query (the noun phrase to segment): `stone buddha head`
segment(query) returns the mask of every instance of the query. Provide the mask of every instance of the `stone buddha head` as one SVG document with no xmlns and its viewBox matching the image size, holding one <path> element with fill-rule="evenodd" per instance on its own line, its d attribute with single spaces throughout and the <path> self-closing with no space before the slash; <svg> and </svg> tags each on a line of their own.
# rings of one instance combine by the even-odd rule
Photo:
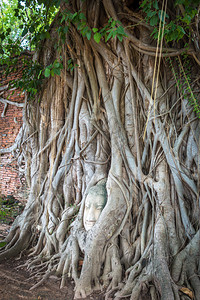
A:
<svg viewBox="0 0 200 300">
<path fill-rule="evenodd" d="M 87 196 L 85 201 L 85 205 L 83 219 L 84 226 L 86 231 L 90 230 L 94 225 L 98 219 L 102 211 L 106 204 L 107 200 L 106 181 L 105 183 L 105 179 L 103 183 L 99 183 L 96 185 L 90 188 Z"/>
</svg>

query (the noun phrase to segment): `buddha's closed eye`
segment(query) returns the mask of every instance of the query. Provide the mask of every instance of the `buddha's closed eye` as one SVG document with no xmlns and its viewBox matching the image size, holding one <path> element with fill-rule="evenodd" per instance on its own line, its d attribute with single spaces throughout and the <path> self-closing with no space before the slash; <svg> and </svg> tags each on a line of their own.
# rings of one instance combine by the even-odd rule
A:
<svg viewBox="0 0 200 300">
<path fill-rule="evenodd" d="M 102 211 L 103 210 L 103 206 L 100 206 L 95 209 Z"/>
</svg>

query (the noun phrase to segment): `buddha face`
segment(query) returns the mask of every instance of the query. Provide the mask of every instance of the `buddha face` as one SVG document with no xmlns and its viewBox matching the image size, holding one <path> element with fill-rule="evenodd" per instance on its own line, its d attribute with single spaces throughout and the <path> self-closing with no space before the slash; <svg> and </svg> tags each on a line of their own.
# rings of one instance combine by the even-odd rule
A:
<svg viewBox="0 0 200 300">
<path fill-rule="evenodd" d="M 90 230 L 94 225 L 98 219 L 106 203 L 106 197 L 100 194 L 91 194 L 89 193 L 86 198 L 85 202 L 85 206 L 83 220 L 84 226 L 86 231 Z"/>
</svg>

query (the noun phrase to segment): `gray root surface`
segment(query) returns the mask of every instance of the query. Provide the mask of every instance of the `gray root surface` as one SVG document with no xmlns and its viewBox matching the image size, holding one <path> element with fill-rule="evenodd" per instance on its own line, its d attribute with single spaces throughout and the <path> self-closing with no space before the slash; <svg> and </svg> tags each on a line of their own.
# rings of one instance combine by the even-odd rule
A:
<svg viewBox="0 0 200 300">
<path fill-rule="evenodd" d="M 15 151 L 20 145 L 19 162 L 25 160 L 24 172 L 30 192 L 25 211 L 15 221 L 5 241 L 6 245 L 0 253 L 0 260 L 17 255 L 29 248 L 29 260 L 27 266 L 38 281 L 34 288 L 46 280 L 53 274 L 61 277 L 61 287 L 65 286 L 68 276 L 75 281 L 75 298 L 85 297 L 95 291 L 103 289 L 107 290 L 106 297 L 138 299 L 145 299 L 146 293 L 152 299 L 172 300 L 188 299 L 182 288 L 192 293 L 196 299 L 200 299 L 199 220 L 199 176 L 200 162 L 199 158 L 200 130 L 199 122 L 187 100 L 176 87 L 176 80 L 167 60 L 163 58 L 160 64 L 160 74 L 154 74 L 156 46 L 151 42 L 149 28 L 144 26 L 136 15 L 132 18 L 130 10 L 119 1 L 92 1 L 86 6 L 86 1 L 72 1 L 72 6 L 65 4 L 60 11 L 66 8 L 73 13 L 79 9 L 86 15 L 89 27 L 102 26 L 110 17 L 120 20 L 125 27 L 130 20 L 140 25 L 126 29 L 127 37 L 121 42 L 115 38 L 106 43 L 102 41 L 98 44 L 81 36 L 75 25 L 71 24 L 60 54 L 54 52 L 54 45 L 60 42 L 55 29 L 58 25 L 59 16 L 51 27 L 51 39 L 44 42 L 43 47 L 36 53 L 35 58 L 46 66 L 62 56 L 64 67 L 60 76 L 50 77 L 44 84 L 43 89 L 34 101 L 26 101 L 24 108 L 24 122 L 20 135 L 11 151 Z M 95 225 L 87 233 L 83 226 L 84 203 L 90 188 L 103 179 L 107 180 L 107 203 Z M 198 78 L 192 85 L 193 91 L 198 88 L 199 74 L 198 68 L 194 65 L 194 78 Z M 70 58 L 78 66 L 69 71 L 67 63 Z M 172 67 L 178 72 L 178 66 L 175 60 L 171 58 Z M 177 50 L 162 49 L 166 53 L 174 54 Z M 152 101 L 152 92 L 157 95 Z"/>
</svg>

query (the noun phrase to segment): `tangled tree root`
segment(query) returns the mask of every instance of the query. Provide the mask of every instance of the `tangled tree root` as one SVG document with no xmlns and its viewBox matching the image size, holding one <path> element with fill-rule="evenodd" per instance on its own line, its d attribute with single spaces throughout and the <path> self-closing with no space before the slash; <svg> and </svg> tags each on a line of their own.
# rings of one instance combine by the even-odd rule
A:
<svg viewBox="0 0 200 300">
<path fill-rule="evenodd" d="M 60 287 L 65 287 L 68 277 L 73 278 L 75 285 L 75 298 L 83 298 L 100 289 L 106 290 L 106 299 L 113 297 L 117 300 L 127 297 L 133 300 L 140 299 L 145 295 L 154 300 L 179 300 L 192 298 L 199 299 L 200 291 L 199 232 L 199 141 L 200 137 L 199 122 L 189 102 L 188 90 L 199 91 L 199 70 L 192 59 L 188 59 L 193 68 L 190 88 L 184 80 L 183 71 L 180 67 L 181 57 L 176 60 L 173 56 L 180 54 L 182 50 L 164 48 L 159 50 L 151 39 L 151 29 L 142 22 L 142 17 L 132 11 L 128 1 L 109 0 L 97 1 L 77 1 L 64 2 L 50 30 L 51 39 L 44 41 L 35 58 L 45 67 L 57 60 L 62 60 L 63 66 L 60 76 L 50 77 L 44 84 L 43 88 L 33 101 L 26 101 L 24 109 L 24 122 L 21 148 L 26 165 L 25 171 L 30 194 L 25 211 L 18 217 L 13 225 L 0 254 L 0 260 L 14 256 L 29 247 L 29 260 L 27 266 L 32 272 L 32 278 L 38 282 L 32 288 L 36 288 L 51 276 L 57 275 L 61 280 Z M 81 35 L 76 23 L 72 22 L 66 34 L 66 39 L 60 48 L 59 54 L 55 52 L 54 45 L 61 42 L 58 29 L 61 18 L 66 27 L 69 16 L 80 17 L 80 13 L 85 15 L 88 28 L 105 28 L 113 20 L 116 31 L 121 25 L 126 31 L 126 36 L 121 43 L 117 38 L 95 42 L 93 38 L 89 39 Z M 91 229 L 87 231 L 83 223 L 86 199 L 90 189 L 106 179 L 107 202 L 97 221 Z M 184 92 L 176 87 L 179 72 L 182 77 L 178 78 L 183 88 Z M 173 20 L 172 11 L 167 8 L 168 17 Z M 73 67 L 70 71 L 68 61 L 73 63 Z M 171 8 L 175 4 L 169 0 Z M 168 61 L 165 56 L 171 57 Z"/>
</svg>

